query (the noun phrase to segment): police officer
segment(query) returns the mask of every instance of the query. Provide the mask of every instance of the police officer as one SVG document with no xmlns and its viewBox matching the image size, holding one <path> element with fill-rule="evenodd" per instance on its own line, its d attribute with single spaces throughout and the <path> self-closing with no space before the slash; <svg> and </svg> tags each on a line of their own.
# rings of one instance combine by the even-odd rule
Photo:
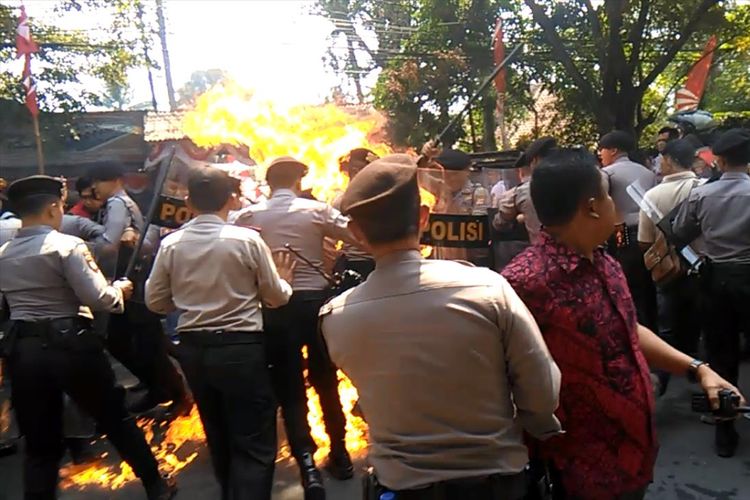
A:
<svg viewBox="0 0 750 500">
<path fill-rule="evenodd" d="M 260 305 L 275 307 L 286 304 L 292 294 L 290 282 L 295 264 L 287 253 L 277 271 L 268 248 L 256 231 L 226 224 L 229 211 L 239 204 L 232 181 L 223 170 L 199 166 L 191 171 L 188 182 L 188 206 L 198 216 L 181 229 L 168 235 L 162 242 L 146 287 L 147 306 L 154 312 L 164 314 L 178 309 L 182 310 L 177 328 L 180 338 L 180 362 L 194 396 L 203 422 L 216 476 L 222 489 L 222 498 L 228 500 L 251 499 L 270 500 L 276 451 L 276 407 L 264 348 L 265 336 Z"/>
<path fill-rule="evenodd" d="M 627 187 L 636 182 L 644 193 L 656 184 L 656 174 L 644 166 L 630 160 L 628 154 L 636 148 L 635 137 L 624 131 L 616 130 L 601 136 L 599 143 L 599 154 L 609 192 L 614 202 L 619 220 L 615 233 L 607 244 L 607 250 L 621 265 L 628 282 L 629 288 L 635 303 L 639 322 L 653 331 L 658 331 L 657 322 L 656 290 L 650 274 L 643 261 L 643 252 L 638 243 L 637 237 L 640 208 L 627 192 Z"/>
<path fill-rule="evenodd" d="M 389 155 L 370 164 L 348 187 L 342 201 L 342 210 L 351 217 L 352 232 L 371 249 L 378 265 L 366 282 L 333 299 L 321 309 L 321 331 L 333 362 L 349 376 L 359 392 L 362 409 L 370 427 L 369 463 L 373 466 L 379 487 L 371 478 L 366 498 L 382 498 L 387 489 L 396 492 L 396 498 L 419 499 L 520 499 L 525 495 L 526 479 L 523 473 L 528 457 L 523 438 L 523 429 L 540 438 L 558 434 L 560 425 L 553 413 L 557 405 L 560 376 L 533 318 L 505 280 L 493 271 L 447 261 L 422 259 L 419 250 L 420 232 L 426 225 L 430 210 L 420 205 L 416 163 L 407 155 Z"/>
<path fill-rule="evenodd" d="M 339 271 L 350 270 L 356 272 L 365 278 L 374 270 L 375 264 L 370 254 L 356 246 L 345 243 L 342 248 L 342 254 L 337 261 L 334 270 Z M 339 159 L 339 163 L 340 171 L 346 175 L 350 181 L 356 177 L 363 168 L 379 157 L 371 150 L 364 148 L 357 148 L 352 150 L 346 155 Z M 337 209 L 340 209 L 341 196 L 339 196 L 332 202 L 332 206 Z"/>
<path fill-rule="evenodd" d="M 273 382 L 282 409 L 287 435 L 293 455 L 300 466 L 306 500 L 324 498 L 325 491 L 313 459 L 316 446 L 311 436 L 307 418 L 307 401 L 303 376 L 301 348 L 307 346 L 309 373 L 309 380 L 319 395 L 327 432 L 330 437 L 331 449 L 325 467 L 335 479 L 347 479 L 353 476 L 353 467 L 345 445 L 345 420 L 337 390 L 338 382 L 335 369 L 324 358 L 317 342 L 317 318 L 320 307 L 329 297 L 329 283 L 321 274 L 319 270 L 323 263 L 323 244 L 326 237 L 352 244 L 358 243 L 347 229 L 348 221 L 339 211 L 324 203 L 298 197 L 307 168 L 303 163 L 291 157 L 281 157 L 272 161 L 267 170 L 266 179 L 272 191 L 270 199 L 239 211 L 235 223 L 259 228 L 263 238 L 272 250 L 281 250 L 287 244 L 307 258 L 315 267 L 299 261 L 292 285 L 294 292 L 288 305 L 264 312 Z"/>
<path fill-rule="evenodd" d="M 542 228 L 531 199 L 529 181 L 531 173 L 538 163 L 556 149 L 557 145 L 556 139 L 552 137 L 542 137 L 531 143 L 517 161 L 515 167 L 529 170 L 522 183 L 505 193 L 499 202 L 498 211 L 493 221 L 495 228 L 500 229 L 504 226 L 515 221 L 522 222 L 525 226 L 529 235 L 532 244 Z"/>
<path fill-rule="evenodd" d="M 750 331 L 750 179 L 748 171 L 750 160 L 750 132 L 746 129 L 733 129 L 724 133 L 715 143 L 712 149 L 722 174 L 717 181 L 695 188 L 676 216 L 672 226 L 677 240 L 687 244 L 702 234 L 704 255 L 707 259 L 701 271 L 701 282 L 708 361 L 717 372 L 735 386 L 738 381 L 740 356 L 739 333 Z M 734 454 L 739 440 L 733 421 L 717 422 L 715 442 L 717 453 L 726 458 Z"/>
<path fill-rule="evenodd" d="M 182 380 L 168 356 L 168 339 L 163 330 L 160 318 L 144 307 L 142 294 L 138 290 L 143 283 L 137 283 L 134 298 L 127 302 L 124 314 L 110 314 L 107 330 L 107 346 L 110 353 L 138 378 L 147 388 L 147 393 L 130 405 L 130 410 L 135 413 L 141 413 L 149 410 L 158 404 L 172 401 L 170 412 L 176 415 L 188 413 L 191 405 Z M 105 229 L 105 244 L 97 246 L 97 256 L 106 276 L 113 279 L 123 276 L 133 250 L 132 246 L 146 224 L 140 210 L 124 189 L 124 169 L 118 164 L 102 163 L 93 168 L 89 174 L 93 181 L 94 191 L 98 198 L 105 201 L 101 222 Z M 120 244 L 123 239 L 130 241 L 130 245 Z"/>
<path fill-rule="evenodd" d="M 13 240 L 0 247 L 0 293 L 10 312 L 9 372 L 13 381 L 12 398 L 21 431 L 25 436 L 24 487 L 26 499 L 55 499 L 59 462 L 62 452 L 62 409 L 63 393 L 69 395 L 77 405 L 93 417 L 123 458 L 143 482 L 149 499 L 169 499 L 177 489 L 161 477 L 156 462 L 140 430 L 126 412 L 122 389 L 116 385 L 115 377 L 97 336 L 91 328 L 91 308 L 122 313 L 125 299 L 132 293 L 132 283 L 126 280 L 118 281 L 109 286 L 82 240 L 57 232 L 63 216 L 64 185 L 59 179 L 43 176 L 34 176 L 14 182 L 7 192 L 14 210 L 22 219 L 23 227 Z"/>
</svg>

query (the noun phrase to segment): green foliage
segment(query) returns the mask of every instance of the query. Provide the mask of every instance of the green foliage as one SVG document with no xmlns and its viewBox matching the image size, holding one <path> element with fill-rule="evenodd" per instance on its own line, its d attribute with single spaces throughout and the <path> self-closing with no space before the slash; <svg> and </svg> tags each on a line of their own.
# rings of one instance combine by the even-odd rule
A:
<svg viewBox="0 0 750 500">
<path fill-rule="evenodd" d="M 190 79 L 178 90 L 178 104 L 183 105 L 188 105 L 194 102 L 195 98 L 208 90 L 216 84 L 227 78 L 226 71 L 219 69 L 210 69 L 192 72 Z"/>
<path fill-rule="evenodd" d="M 530 137 L 552 132 L 564 143 L 591 144 L 599 134 L 615 128 L 629 130 L 649 141 L 651 128 L 661 125 L 669 113 L 674 91 L 680 86 L 712 33 L 720 39 L 715 64 L 702 107 L 714 112 L 750 110 L 749 48 L 750 44 L 750 7 L 732 1 L 706 0 L 607 0 L 599 3 L 588 0 L 401 0 L 377 1 L 318 0 L 319 9 L 337 24 L 332 36 L 354 40 L 355 52 L 333 50 L 328 59 L 332 69 L 349 80 L 360 78 L 362 73 L 382 68 L 372 95 L 375 105 L 389 114 L 392 140 L 399 145 L 418 145 L 443 127 L 491 69 L 491 34 L 496 18 L 502 15 L 507 48 L 524 43 L 524 52 L 509 68 L 505 117 L 511 127 L 528 120 L 537 125 L 527 132 L 517 131 Z M 491 89 L 473 112 L 475 132 L 480 135 L 493 118 L 489 104 L 495 97 Z M 468 121 L 449 139 L 467 143 Z M 531 89 L 539 86 L 554 97 L 553 102 L 541 104 L 538 93 Z"/>
<path fill-rule="evenodd" d="M 130 68 L 147 65 L 155 67 L 153 61 L 146 60 L 143 47 L 150 47 L 153 39 L 149 13 L 142 0 L 58 0 L 53 7 L 58 15 L 84 15 L 88 13 L 107 14 L 112 26 L 92 31 L 80 30 L 64 30 L 52 24 L 45 24 L 30 16 L 33 39 L 40 45 L 40 52 L 32 56 L 32 71 L 37 84 L 37 91 L 40 108 L 47 111 L 78 111 L 95 106 L 103 106 L 121 109 L 127 104 L 129 95 L 127 72 Z M 20 10 L 0 4 L 0 60 L 12 60 L 15 56 L 15 32 Z M 19 75 L 5 73 L 0 76 L 0 98 L 23 102 L 23 86 Z M 33 9 L 28 9 L 28 13 L 33 16 Z"/>
</svg>

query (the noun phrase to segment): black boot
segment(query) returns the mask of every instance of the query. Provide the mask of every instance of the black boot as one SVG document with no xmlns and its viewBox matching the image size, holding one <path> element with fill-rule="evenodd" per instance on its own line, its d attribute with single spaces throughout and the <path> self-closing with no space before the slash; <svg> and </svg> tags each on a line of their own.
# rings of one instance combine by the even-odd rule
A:
<svg viewBox="0 0 750 500">
<path fill-rule="evenodd" d="M 735 425 L 734 420 L 729 420 L 727 421 L 718 421 L 715 430 L 715 447 L 717 455 L 721 457 L 728 458 L 734 456 L 739 442 L 739 436 L 735 429 Z"/>
<path fill-rule="evenodd" d="M 311 453 L 303 453 L 298 462 L 301 472 L 301 480 L 304 493 L 304 500 L 325 500 L 326 494 L 321 474 L 315 465 L 314 459 Z"/>
<path fill-rule="evenodd" d="M 158 478 L 158 480 L 148 483 L 144 482 L 144 488 L 145 488 L 148 500 L 170 500 L 177 494 L 177 487 L 175 477 L 165 475 Z"/>
<path fill-rule="evenodd" d="M 350 455 L 344 446 L 339 446 L 341 447 L 332 448 L 323 467 L 334 479 L 341 480 L 347 480 L 352 478 L 354 470 Z"/>
</svg>

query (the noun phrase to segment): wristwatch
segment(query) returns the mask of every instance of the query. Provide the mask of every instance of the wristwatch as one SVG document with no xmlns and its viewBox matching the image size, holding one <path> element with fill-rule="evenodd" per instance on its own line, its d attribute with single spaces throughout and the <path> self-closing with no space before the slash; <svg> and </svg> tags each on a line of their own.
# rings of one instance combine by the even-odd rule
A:
<svg viewBox="0 0 750 500">
<path fill-rule="evenodd" d="M 705 362 L 697 359 L 693 359 L 689 365 L 687 372 L 687 376 L 688 380 L 692 383 L 697 383 L 698 381 L 697 374 L 699 367 L 704 366 L 710 366 Z"/>
</svg>

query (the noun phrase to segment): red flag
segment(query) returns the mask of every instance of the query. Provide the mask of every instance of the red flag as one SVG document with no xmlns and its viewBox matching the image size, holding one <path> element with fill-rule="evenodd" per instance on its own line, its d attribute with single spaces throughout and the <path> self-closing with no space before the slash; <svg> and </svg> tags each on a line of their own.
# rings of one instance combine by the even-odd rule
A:
<svg viewBox="0 0 750 500">
<path fill-rule="evenodd" d="M 21 5 L 21 13 L 17 29 L 16 40 L 17 57 L 24 57 L 23 81 L 25 90 L 25 102 L 30 112 L 35 118 L 39 113 L 36 91 L 36 86 L 32 78 L 30 65 L 32 53 L 36 53 L 39 49 L 37 44 L 32 40 L 30 28 L 28 24 L 28 18 L 25 11 L 25 7 Z"/>
<path fill-rule="evenodd" d="M 39 48 L 37 44 L 32 40 L 30 28 L 28 24 L 28 18 L 23 5 L 21 7 L 21 13 L 16 33 L 16 45 L 17 53 L 16 57 L 19 58 L 22 56 L 38 52 Z"/>
<path fill-rule="evenodd" d="M 697 109 L 705 89 L 706 84 L 717 42 L 716 36 L 712 35 L 705 47 L 701 57 L 689 72 L 685 86 L 677 91 L 676 98 L 676 107 L 678 111 L 687 111 Z"/>
<path fill-rule="evenodd" d="M 498 18 L 493 38 L 493 48 L 494 62 L 497 67 L 505 58 L 505 48 L 503 40 L 503 35 L 502 22 L 501 18 Z M 505 69 L 502 69 L 496 77 L 494 81 L 497 92 L 500 95 L 504 95 L 506 88 L 506 76 Z"/>
</svg>

